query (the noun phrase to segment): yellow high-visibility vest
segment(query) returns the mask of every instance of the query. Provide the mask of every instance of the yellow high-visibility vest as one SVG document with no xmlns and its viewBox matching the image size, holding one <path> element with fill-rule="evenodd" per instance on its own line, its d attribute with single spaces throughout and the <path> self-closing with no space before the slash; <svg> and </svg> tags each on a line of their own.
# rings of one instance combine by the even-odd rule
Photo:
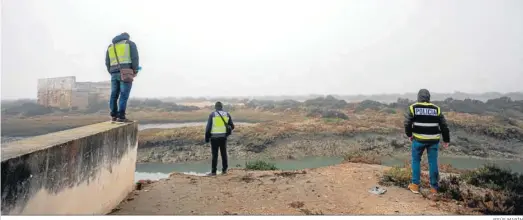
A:
<svg viewBox="0 0 523 220">
<path fill-rule="evenodd" d="M 116 47 L 116 50 L 120 64 L 128 64 L 132 63 L 130 53 L 130 47 L 126 40 L 117 43 L 109 46 L 108 51 L 110 62 L 110 66 L 117 66 L 118 64 L 116 57 L 115 50 L 112 48 Z"/>
<path fill-rule="evenodd" d="M 212 125 L 211 134 L 226 134 L 226 122 L 227 124 L 229 120 L 228 113 L 223 111 L 220 111 L 221 116 L 222 114 L 223 120 L 222 119 L 218 113 L 216 112 L 213 113 L 212 121 Z M 225 119 L 225 124 L 224 122 Z"/>
</svg>

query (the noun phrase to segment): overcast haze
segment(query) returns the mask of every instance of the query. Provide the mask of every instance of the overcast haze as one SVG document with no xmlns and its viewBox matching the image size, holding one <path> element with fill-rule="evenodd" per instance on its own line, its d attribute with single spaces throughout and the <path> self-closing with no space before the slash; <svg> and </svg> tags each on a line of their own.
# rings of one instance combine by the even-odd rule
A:
<svg viewBox="0 0 523 220">
<path fill-rule="evenodd" d="M 523 1 L 519 0 L 431 0 L 333 1 L 245 1 L 98 0 L 2 0 L 2 52 L 1 99 L 24 98 L 36 98 L 37 78 L 68 76 L 75 75 L 78 81 L 99 81 L 110 80 L 105 67 L 105 50 L 115 35 L 127 30 L 138 47 L 142 71 L 134 83 L 131 97 L 202 96 L 284 95 L 319 94 L 362 94 L 415 92 L 423 86 L 434 92 L 486 92 L 491 91 L 508 92 L 523 91 Z"/>
</svg>

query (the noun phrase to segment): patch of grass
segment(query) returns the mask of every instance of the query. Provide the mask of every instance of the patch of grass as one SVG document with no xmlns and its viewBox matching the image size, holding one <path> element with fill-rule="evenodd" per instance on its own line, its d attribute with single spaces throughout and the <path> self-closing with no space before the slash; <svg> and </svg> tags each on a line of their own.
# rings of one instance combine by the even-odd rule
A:
<svg viewBox="0 0 523 220">
<path fill-rule="evenodd" d="M 357 163 L 374 164 L 381 164 L 381 157 L 377 154 L 373 152 L 361 151 L 352 151 L 354 152 L 347 153 L 344 157 L 344 161 L 347 162 Z"/>
<path fill-rule="evenodd" d="M 411 181 L 412 175 L 412 170 L 407 168 L 402 168 L 397 166 L 391 168 L 385 172 L 379 182 L 382 185 L 393 185 L 398 186 L 404 188 L 406 188 Z"/>
<path fill-rule="evenodd" d="M 246 164 L 245 166 L 247 170 L 278 170 L 274 163 L 271 163 L 260 160 L 256 160 L 258 161 L 252 161 L 246 162 Z"/>
<path fill-rule="evenodd" d="M 380 181 L 380 184 L 387 185 L 394 185 L 405 188 L 411 183 L 412 175 L 412 169 L 410 161 L 406 160 L 404 163 L 403 167 L 397 166 L 391 168 L 384 173 Z M 443 173 L 460 173 L 464 172 L 453 167 L 449 164 L 439 164 L 438 172 Z M 420 176 L 421 184 L 421 188 L 430 188 L 429 179 L 430 179 L 429 174 L 425 172 L 421 172 Z M 428 171 L 428 165 L 421 160 L 421 171 Z"/>
</svg>

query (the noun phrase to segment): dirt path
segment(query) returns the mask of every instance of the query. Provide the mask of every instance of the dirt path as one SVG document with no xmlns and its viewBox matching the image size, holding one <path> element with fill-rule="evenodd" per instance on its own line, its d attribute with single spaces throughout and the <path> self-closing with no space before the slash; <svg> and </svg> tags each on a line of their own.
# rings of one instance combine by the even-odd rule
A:
<svg viewBox="0 0 523 220">
<path fill-rule="evenodd" d="M 181 174 L 172 174 L 169 179 L 159 181 L 147 186 L 142 190 L 133 192 L 112 214 L 121 215 L 211 215 L 234 214 L 242 215 L 255 214 L 281 214 L 285 215 L 310 214 L 395 214 L 400 215 L 413 214 L 438 215 L 453 214 L 451 205 L 447 204 L 443 205 L 426 199 L 419 195 L 412 194 L 408 190 L 396 187 L 387 187 L 387 192 L 380 196 L 369 193 L 369 189 L 377 184 L 380 173 L 387 168 L 386 166 L 347 163 L 334 166 L 293 172 L 271 171 L 255 171 L 231 170 L 229 174 L 210 177 L 189 176 Z"/>
</svg>

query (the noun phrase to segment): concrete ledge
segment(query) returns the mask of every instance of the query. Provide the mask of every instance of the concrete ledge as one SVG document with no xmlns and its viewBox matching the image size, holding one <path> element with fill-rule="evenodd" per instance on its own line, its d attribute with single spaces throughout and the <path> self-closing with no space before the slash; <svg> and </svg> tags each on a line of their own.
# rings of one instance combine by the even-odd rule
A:
<svg viewBox="0 0 523 220">
<path fill-rule="evenodd" d="M 137 135 L 138 131 L 136 123 L 120 124 L 113 124 L 109 122 L 105 122 L 35 137 L 2 145 L 1 182 L 1 210 L 3 215 L 28 215 L 99 214 L 106 214 L 119 204 L 133 188 L 137 146 Z"/>
</svg>

